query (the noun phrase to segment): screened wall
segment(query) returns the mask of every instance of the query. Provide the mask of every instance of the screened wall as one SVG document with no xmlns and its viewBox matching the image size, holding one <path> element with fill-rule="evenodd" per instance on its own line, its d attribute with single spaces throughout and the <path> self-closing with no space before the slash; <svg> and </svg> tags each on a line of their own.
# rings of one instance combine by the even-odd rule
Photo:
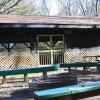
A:
<svg viewBox="0 0 100 100">
<path fill-rule="evenodd" d="M 100 52 L 100 47 L 99 49 L 100 41 L 100 30 L 98 29 L 92 28 L 94 29 L 82 29 L 76 28 L 78 29 L 72 28 L 69 29 L 65 28 L 52 28 L 54 29 L 48 28 L 35 28 L 37 29 L 31 28 L 21 28 L 15 29 L 17 28 L 10 29 L 12 28 L 9 28 L 5 29 L 0 29 L 0 33 L 2 33 L 0 37 L 0 67 L 1 65 L 0 69 L 3 70 L 17 69 L 24 68 L 30 68 L 40 66 L 44 66 L 63 63 L 70 63 L 82 61 L 93 61 L 91 62 L 97 61 L 99 60 Z M 93 57 L 91 59 L 91 56 L 95 56 Z M 95 57 L 98 56 L 98 58 Z M 87 59 L 86 57 L 87 55 Z"/>
</svg>

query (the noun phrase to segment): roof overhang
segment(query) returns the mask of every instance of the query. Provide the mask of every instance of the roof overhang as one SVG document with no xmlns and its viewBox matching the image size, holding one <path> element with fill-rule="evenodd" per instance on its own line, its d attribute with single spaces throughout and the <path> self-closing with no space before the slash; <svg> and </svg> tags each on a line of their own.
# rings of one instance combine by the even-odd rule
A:
<svg viewBox="0 0 100 100">
<path fill-rule="evenodd" d="M 92 18 L 86 17 L 62 17 L 46 16 L 28 16 L 12 15 L 0 15 L 0 28 L 85 28 L 87 29 L 98 28 L 96 29 L 100 28 L 100 18 L 98 17 L 90 17 Z"/>
<path fill-rule="evenodd" d="M 77 28 L 81 29 L 85 29 L 83 28 L 88 29 L 94 29 L 92 28 L 99 29 L 100 27 L 100 25 L 90 25 L 76 24 L 77 25 L 71 24 L 44 24 L 32 23 L 34 24 L 30 23 L 0 23 L 0 28 L 65 28 L 72 29 L 70 28 L 75 28 L 79 29 Z"/>
</svg>

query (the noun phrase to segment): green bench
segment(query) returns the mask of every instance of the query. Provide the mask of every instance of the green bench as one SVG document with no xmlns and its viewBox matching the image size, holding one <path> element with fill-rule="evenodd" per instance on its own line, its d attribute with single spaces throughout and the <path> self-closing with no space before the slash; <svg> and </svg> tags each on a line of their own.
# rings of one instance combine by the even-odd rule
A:
<svg viewBox="0 0 100 100">
<path fill-rule="evenodd" d="M 43 76 L 44 78 L 47 77 L 47 72 L 52 71 L 57 71 L 59 67 L 58 65 L 54 65 L 54 66 L 43 67 L 39 67 L 31 68 L 23 69 L 9 70 L 0 70 L 0 76 L 3 76 L 3 82 L 2 80 L 3 84 L 6 80 L 6 76 L 14 75 L 23 74 L 24 74 L 24 81 L 28 80 L 27 79 L 27 74 L 34 73 L 39 73 L 43 72 Z"/>
<path fill-rule="evenodd" d="M 80 97 L 78 98 L 83 98 L 80 96 L 84 94 L 87 93 L 89 93 L 85 95 L 84 95 L 84 99 L 86 95 L 86 98 L 90 92 L 93 91 L 91 92 L 95 91 L 99 91 L 100 94 L 100 81 L 96 81 L 98 82 L 86 82 L 84 86 L 83 85 L 81 86 L 80 84 L 78 85 L 69 86 L 57 88 L 45 90 L 37 91 L 33 92 L 34 95 L 36 100 L 71 100 L 73 96 L 74 94 L 74 96 L 77 95 Z M 91 95 L 92 97 L 92 94 Z"/>
<path fill-rule="evenodd" d="M 68 68 L 69 72 L 70 72 L 72 67 L 76 68 L 79 67 L 83 67 L 84 71 L 87 67 L 99 67 L 100 65 L 98 62 L 78 62 L 74 63 L 70 63 L 60 64 L 60 68 Z"/>
</svg>

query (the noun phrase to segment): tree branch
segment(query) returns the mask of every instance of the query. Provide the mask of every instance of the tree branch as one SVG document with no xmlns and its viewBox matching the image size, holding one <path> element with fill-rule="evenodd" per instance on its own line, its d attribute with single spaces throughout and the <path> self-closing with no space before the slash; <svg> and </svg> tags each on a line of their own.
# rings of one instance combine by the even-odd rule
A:
<svg viewBox="0 0 100 100">
<path fill-rule="evenodd" d="M 0 13 L 1 14 L 7 11 L 17 5 L 21 0 L 17 0 L 14 4 L 7 8 L 6 8 L 2 11 Z"/>
<path fill-rule="evenodd" d="M 79 0 L 80 5 L 82 9 L 84 17 L 86 14 L 84 8 L 82 4 L 81 0 Z"/>
<path fill-rule="evenodd" d="M 96 0 L 95 9 L 96 11 L 95 16 L 98 16 L 98 0 Z"/>
<path fill-rule="evenodd" d="M 7 3 L 11 2 L 11 0 L 4 0 L 4 1 L 0 3 L 0 10 L 5 6 L 6 6 Z"/>
<path fill-rule="evenodd" d="M 44 5 L 48 15 L 49 15 L 49 11 L 46 4 L 45 0 L 42 0 L 42 1 Z"/>
</svg>

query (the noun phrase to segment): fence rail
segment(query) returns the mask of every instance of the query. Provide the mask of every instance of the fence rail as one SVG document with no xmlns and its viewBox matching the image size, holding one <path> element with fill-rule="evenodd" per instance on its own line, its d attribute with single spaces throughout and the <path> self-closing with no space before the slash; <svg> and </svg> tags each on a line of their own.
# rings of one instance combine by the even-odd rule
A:
<svg viewBox="0 0 100 100">
<path fill-rule="evenodd" d="M 40 63 L 38 64 L 43 65 L 49 65 L 53 64 L 64 63 L 64 52 L 60 50 L 51 50 L 49 51 L 48 49 L 47 51 L 43 51 L 39 52 L 39 61 Z"/>
<path fill-rule="evenodd" d="M 100 61 L 100 51 L 99 49 L 95 50 L 97 49 L 94 49 L 90 50 L 69 50 L 71 51 L 65 50 L 67 51 L 59 50 L 49 50 L 39 51 L 38 53 L 34 53 L 34 51 L 32 55 L 31 53 L 29 54 L 30 53 L 23 55 L 8 55 L 0 56 L 0 70 L 7 70 L 16 69 L 31 68 L 35 66 L 43 66 L 57 64 L 70 63 L 79 62 L 86 61 L 90 62 L 89 61 L 93 62 L 97 61 L 97 60 Z M 96 58 L 94 56 L 98 56 L 98 59 L 96 60 Z M 85 60 L 84 60 L 84 56 L 88 58 L 85 58 Z M 91 56 L 93 56 L 92 59 L 91 58 Z M 89 55 L 90 57 L 88 57 Z"/>
</svg>

